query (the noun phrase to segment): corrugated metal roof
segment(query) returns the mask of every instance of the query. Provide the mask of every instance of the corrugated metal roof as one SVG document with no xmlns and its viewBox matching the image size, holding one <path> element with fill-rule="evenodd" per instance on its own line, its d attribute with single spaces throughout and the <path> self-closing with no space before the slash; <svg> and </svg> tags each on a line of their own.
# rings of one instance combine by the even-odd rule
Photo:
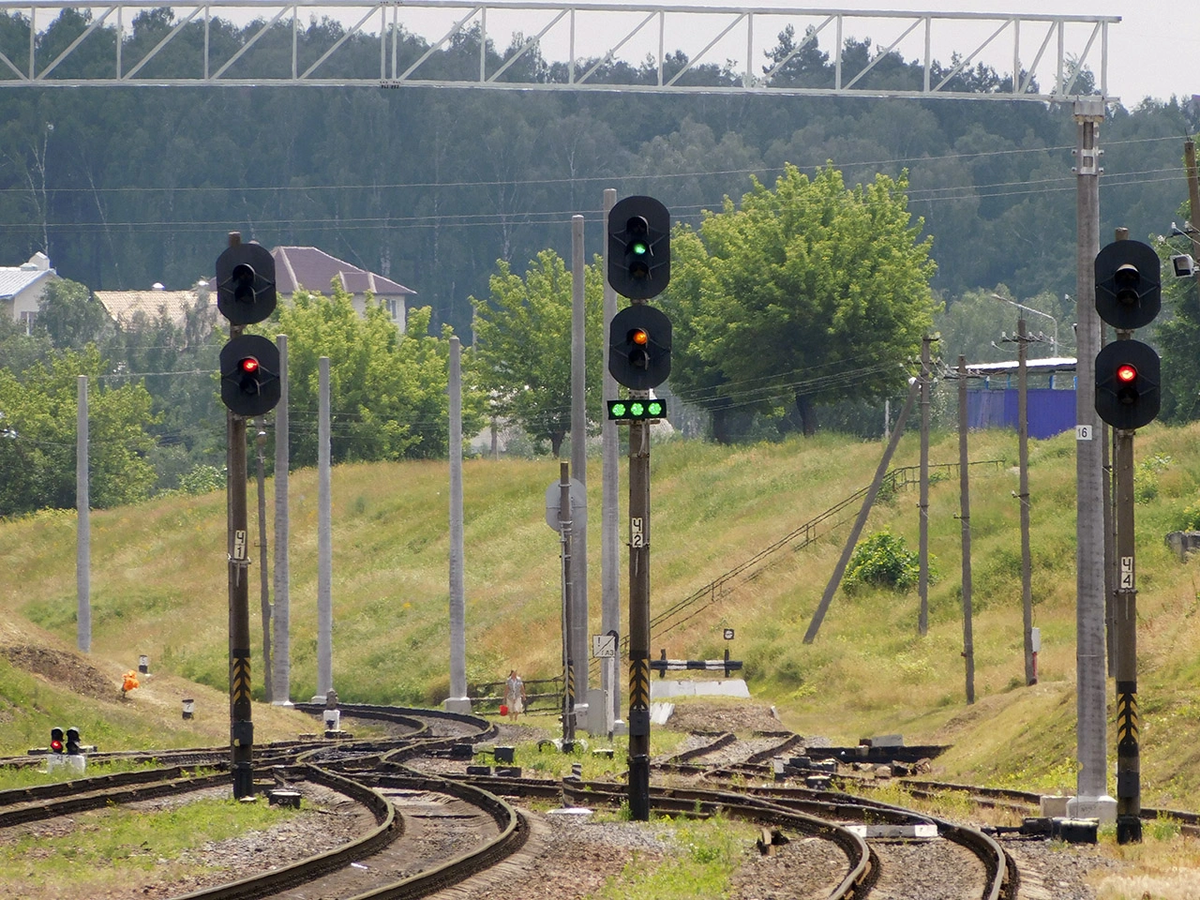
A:
<svg viewBox="0 0 1200 900">
<path fill-rule="evenodd" d="M 52 268 L 32 265 L 32 261 L 18 267 L 0 267 L 0 298 L 10 299 L 37 282 L 42 279 L 57 276 Z"/>
</svg>

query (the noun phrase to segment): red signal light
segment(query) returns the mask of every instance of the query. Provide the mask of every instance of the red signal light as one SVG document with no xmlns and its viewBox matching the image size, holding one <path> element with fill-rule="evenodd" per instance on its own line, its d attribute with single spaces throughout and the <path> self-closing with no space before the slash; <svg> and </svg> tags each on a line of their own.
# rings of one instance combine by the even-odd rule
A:
<svg viewBox="0 0 1200 900">
<path fill-rule="evenodd" d="M 63 745 L 62 741 L 56 740 L 52 740 L 50 746 L 51 752 L 59 753 L 63 751 Z"/>
<path fill-rule="evenodd" d="M 259 362 L 257 358 L 253 357 L 247 357 L 240 360 L 239 367 L 243 373 L 252 375 L 257 373 L 259 369 Z"/>
<path fill-rule="evenodd" d="M 1136 367 L 1127 363 L 1119 365 L 1116 371 L 1116 377 L 1119 383 L 1130 384 L 1137 378 L 1138 373 Z"/>
</svg>

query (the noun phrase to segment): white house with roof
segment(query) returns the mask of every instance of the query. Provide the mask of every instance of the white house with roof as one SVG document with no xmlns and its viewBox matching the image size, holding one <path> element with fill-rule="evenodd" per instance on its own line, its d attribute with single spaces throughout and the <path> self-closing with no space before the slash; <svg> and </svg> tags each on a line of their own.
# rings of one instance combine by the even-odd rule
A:
<svg viewBox="0 0 1200 900">
<path fill-rule="evenodd" d="M 3 305 L 3 314 L 24 325 L 26 333 L 30 333 L 38 314 L 39 304 L 47 285 L 59 277 L 51 266 L 47 256 L 39 250 L 24 264 L 14 267 L 0 267 L 0 301 Z"/>
<path fill-rule="evenodd" d="M 364 314 L 366 306 L 366 293 L 371 293 L 383 306 L 401 331 L 405 328 L 406 298 L 417 292 L 390 279 L 336 258 L 315 247 L 295 246 L 278 246 L 271 251 L 276 264 L 276 285 L 279 296 L 291 296 L 298 287 L 329 297 L 334 279 L 351 295 L 354 307 L 360 315 Z"/>
</svg>

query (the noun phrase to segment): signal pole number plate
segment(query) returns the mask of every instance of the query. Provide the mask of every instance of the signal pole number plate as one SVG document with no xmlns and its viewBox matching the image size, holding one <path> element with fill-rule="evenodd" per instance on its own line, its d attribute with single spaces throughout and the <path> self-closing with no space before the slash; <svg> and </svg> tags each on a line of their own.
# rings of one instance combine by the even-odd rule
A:
<svg viewBox="0 0 1200 900">
<path fill-rule="evenodd" d="M 643 517 L 631 517 L 630 545 L 634 548 L 640 548 L 644 547 Z"/>
<path fill-rule="evenodd" d="M 1131 556 L 1122 556 L 1120 562 L 1120 590 L 1126 591 L 1130 591 L 1134 590 L 1135 583 L 1134 578 L 1134 558 Z"/>
</svg>

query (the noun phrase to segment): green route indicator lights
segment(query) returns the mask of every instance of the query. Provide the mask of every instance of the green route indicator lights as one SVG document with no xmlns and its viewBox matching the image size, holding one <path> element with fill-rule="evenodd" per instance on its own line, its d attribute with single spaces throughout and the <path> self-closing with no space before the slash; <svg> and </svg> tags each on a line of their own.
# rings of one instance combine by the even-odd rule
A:
<svg viewBox="0 0 1200 900">
<path fill-rule="evenodd" d="M 607 401 L 608 415 L 609 420 L 624 421 L 642 421 L 666 418 L 667 414 L 665 401 L 657 399 L 648 400 L 623 400 Z"/>
</svg>

